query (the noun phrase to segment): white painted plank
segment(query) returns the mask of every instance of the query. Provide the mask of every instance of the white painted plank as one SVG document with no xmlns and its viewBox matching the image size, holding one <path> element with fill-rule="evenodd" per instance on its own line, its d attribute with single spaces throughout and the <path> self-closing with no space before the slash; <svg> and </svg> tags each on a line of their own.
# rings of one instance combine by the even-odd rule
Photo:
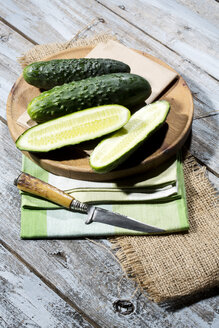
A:
<svg viewBox="0 0 219 328">
<path fill-rule="evenodd" d="M 69 327 L 88 328 L 93 326 L 84 320 L 82 316 L 69 305 L 47 286 L 33 273 L 27 268 L 13 255 L 0 245 L 0 279 L 1 301 L 0 307 L 1 327 L 31 327 L 52 328 L 56 327 L 65 328 Z"/>
<path fill-rule="evenodd" d="M 219 114 L 210 114 L 208 117 L 207 112 L 204 116 L 201 112 L 201 110 L 196 110 L 195 116 L 193 120 L 192 127 L 192 135 L 190 149 L 193 155 L 197 158 L 208 167 L 214 171 L 215 173 L 219 174 L 219 132 L 218 134 L 219 128 Z M 196 109 L 203 105 L 194 99 L 194 104 Z M 215 182 L 219 179 L 215 177 Z"/>
<path fill-rule="evenodd" d="M 0 115 L 6 120 L 6 104 L 9 92 L 12 86 L 16 80 L 22 72 L 20 64 L 15 60 L 20 56 L 34 45 L 32 44 L 10 28 L 5 25 L 4 23 L 0 22 L 0 87 L 1 91 L 0 104 Z"/>
<path fill-rule="evenodd" d="M 2 55 L 1 59 L 0 76 L 0 81 L 2 92 L 0 111 L 1 116 L 6 119 L 6 101 L 11 87 L 18 76 L 22 71 L 16 59 L 25 49 L 29 49 L 33 45 L 28 41 L 27 41 L 17 33 L 10 28 L 1 23 L 0 23 L 2 34 L 3 44 L 1 44 L 1 51 Z M 193 141 L 191 147 L 193 154 L 207 165 L 218 171 L 218 156 L 217 158 L 218 136 L 217 130 L 218 122 L 218 116 L 214 116 L 204 119 L 199 119 L 200 116 L 205 117 L 208 113 L 205 112 L 207 108 L 210 113 L 211 109 L 206 106 L 195 99 L 195 119 L 193 123 L 194 130 L 193 137 Z"/>
<path fill-rule="evenodd" d="M 118 15 L 116 20 L 112 14 L 108 12 L 102 11 L 102 15 L 106 22 L 113 20 L 110 25 L 112 26 L 113 30 L 126 45 L 145 51 L 159 58 L 171 66 L 184 77 L 189 86 L 198 99 L 211 108 L 211 111 L 219 109 L 219 96 L 215 91 L 218 87 L 217 81 L 209 76 L 203 69 L 197 66 L 196 55 L 193 62 L 182 54 L 178 54 L 174 49 L 173 41 L 187 40 L 187 38 L 193 40 L 192 44 L 194 49 L 197 43 L 205 44 L 205 50 L 213 48 L 212 57 L 213 61 L 218 55 L 218 51 L 214 58 L 216 48 L 214 44 L 217 42 L 216 36 L 213 40 L 205 43 L 201 37 L 201 43 L 199 35 L 194 34 L 192 38 L 188 35 L 190 28 L 185 25 L 173 26 L 178 24 L 182 24 L 178 16 L 181 14 L 177 12 L 177 16 L 171 15 L 166 15 L 166 12 L 153 7 L 150 1 L 126 1 L 123 6 L 118 6 L 117 2 L 114 0 L 108 2 L 104 0 L 98 2 L 103 4 Z M 169 1 L 154 1 L 159 4 L 169 3 Z M 204 36 L 207 36 L 209 32 L 207 29 Z M 120 16 L 125 19 L 122 24 Z M 200 48 L 200 56 L 202 56 L 202 51 Z M 186 16 L 183 16 L 187 23 Z M 166 16 L 169 18 L 165 22 Z M 126 23 L 126 21 L 131 23 L 131 25 Z M 183 37 L 179 36 L 183 33 Z M 212 29 L 215 31 L 215 27 Z"/>
<path fill-rule="evenodd" d="M 124 41 L 128 45 L 147 51 L 159 57 L 174 67 L 179 73 L 183 74 L 186 72 L 185 76 L 193 91 L 201 101 L 205 102 L 204 95 L 209 96 L 210 103 L 216 108 L 219 103 L 218 97 L 215 93 L 215 90 L 217 83 L 211 79 L 203 72 L 197 69 L 183 59 L 177 56 L 160 44 L 151 39 L 143 33 L 137 30 L 124 21 L 120 19 L 111 12 L 93 1 L 90 0 L 85 3 L 74 3 L 74 6 L 69 6 L 67 14 L 65 11 L 65 6 L 60 6 L 54 1 L 49 2 L 51 8 L 51 3 L 54 8 L 53 15 L 57 15 L 57 20 L 66 13 L 65 20 L 63 20 L 63 25 L 68 26 L 70 19 L 72 26 L 72 36 L 76 34 L 78 30 L 83 29 L 88 23 L 88 29 L 80 37 L 85 37 L 90 35 L 92 31 L 97 33 L 112 29 L 112 32 L 117 34 L 120 39 Z M 15 21 L 17 26 L 22 32 L 26 33 L 34 39 L 39 38 L 46 38 L 46 40 L 39 39 L 38 42 L 42 43 L 54 41 L 46 34 L 40 30 L 41 26 L 40 23 L 37 30 L 32 25 L 26 26 L 23 26 L 26 17 L 21 17 L 21 19 L 17 21 L 17 14 L 21 15 L 23 11 L 18 11 L 14 10 L 14 14 L 8 14 L 7 11 L 12 11 L 13 7 L 17 5 L 17 1 L 12 1 L 10 9 L 8 3 L 3 10 L 3 17 L 10 19 L 10 22 Z M 49 31 L 53 28 L 45 19 L 45 13 L 47 9 L 48 2 L 40 1 L 38 3 L 38 7 L 36 6 L 34 1 L 30 1 L 28 6 L 22 14 L 30 17 L 38 10 L 42 9 L 39 13 L 39 17 L 41 17 L 42 25 L 46 24 Z M 92 19 L 99 16 L 100 12 L 104 23 L 97 21 L 89 26 Z M 149 15 L 147 20 L 151 30 L 153 23 Z M 151 11 L 151 6 L 147 5 L 147 10 Z M 66 36 L 66 34 L 63 34 L 63 41 Z M 113 1 L 107 2 L 112 5 Z M 55 41 L 61 41 L 59 39 L 55 39 Z M 203 81 L 205 81 L 205 85 L 203 87 Z M 15 20 L 12 19 L 15 14 Z M 73 16 L 75 20 L 71 20 Z M 76 26 L 73 22 L 77 22 Z M 198 38 L 196 42 L 200 42 Z M 22 1 L 18 3 L 21 5 Z M 127 35 L 127 29 L 129 32 Z"/>
<path fill-rule="evenodd" d="M 169 48 L 177 52 L 186 60 L 191 61 L 213 76 L 218 77 L 219 72 L 218 61 L 218 27 L 215 23 L 217 10 L 213 14 L 214 19 L 213 22 L 202 16 L 191 8 L 174 0 L 167 1 L 151 0 L 153 1 L 146 0 L 126 1 L 124 6 L 118 4 L 116 0 L 107 1 L 105 0 L 96 2 L 90 0 L 85 3 L 82 1 L 62 2 L 54 0 L 46 1 L 39 1 L 33 0 L 29 2 L 28 9 L 25 1 L 8 0 L 7 2 L 3 2 L 2 9 L 2 16 L 8 21 L 34 40 L 39 43 L 61 41 L 72 38 L 77 31 L 90 23 L 92 19 L 99 16 L 101 7 L 101 16 L 105 8 L 99 5 L 99 2 L 117 14 L 123 17 L 137 27 Z M 84 19 L 87 15 L 87 19 L 84 26 Z M 212 1 L 209 1 L 209 6 L 211 6 Z M 99 23 L 98 28 L 102 29 Z"/>
<path fill-rule="evenodd" d="M 168 312 L 150 302 L 138 293 L 132 299 L 137 311 L 126 318 L 113 312 L 112 303 L 119 296 L 117 286 L 122 273 L 118 263 L 111 258 L 107 251 L 84 241 L 35 241 L 25 242 L 19 240 L 19 221 L 17 217 L 20 203 L 18 196 L 12 185 L 13 180 L 20 170 L 20 155 L 11 141 L 5 126 L 1 124 L 2 139 L 0 144 L 4 146 L 0 150 L 2 157 L 0 161 L 2 185 L 2 192 L 7 202 L 1 205 L 1 214 L 5 221 L 0 230 L 5 242 L 19 253 L 39 273 L 52 282 L 53 286 L 58 286 L 58 290 L 83 309 L 103 327 L 112 327 L 112 323 L 120 327 L 162 327 L 166 326 L 173 327 L 216 327 L 216 319 L 215 314 L 217 302 L 216 298 L 205 300 L 177 312 Z M 161 55 L 163 60 L 168 61 L 172 66 L 172 60 L 179 70 L 184 63 L 176 53 L 170 57 L 171 51 L 148 37 L 145 37 L 144 33 L 131 28 L 129 24 L 120 20 L 112 13 L 104 9 L 100 10 L 102 7 L 88 0 L 82 7 L 76 4 L 73 13 L 74 21 L 81 23 L 75 28 L 76 33 L 80 27 L 84 27 L 86 23 L 89 23 L 89 19 L 98 16 L 103 10 L 105 23 L 99 22 L 89 30 L 84 32 L 81 37 L 88 36 L 96 31 L 106 31 L 113 28 L 113 32 L 128 45 L 144 50 L 156 55 Z M 216 100 L 213 93 L 213 100 L 208 103 L 208 96 L 214 88 L 213 80 L 190 63 L 186 64 L 184 77 L 189 73 L 192 89 L 202 101 L 207 103 L 204 109 L 197 100 L 196 115 L 211 112 Z M 127 298 L 134 293 L 134 287 L 132 283 L 123 279 L 121 296 Z M 92 284 L 83 278 L 87 276 L 87 272 L 91 272 Z M 199 84 L 202 79 L 206 82 L 207 88 L 203 90 Z M 197 74 L 199 83 L 196 88 L 193 72 Z M 27 29 L 33 33 L 30 23 Z M 42 37 L 39 32 L 35 31 L 38 37 Z M 85 11 L 87 15 L 81 18 Z M 40 257 L 41 262 L 35 260 Z M 11 224 L 12 217 L 15 222 Z M 126 34 L 128 29 L 130 33 Z"/>
<path fill-rule="evenodd" d="M 217 0 L 192 0 L 176 0 L 176 2 L 184 6 L 185 6 L 208 21 L 217 26 L 219 22 L 219 13 Z"/>
<path fill-rule="evenodd" d="M 51 27 L 47 21 L 45 15 L 45 6 L 49 5 L 49 9 L 52 5 L 54 10 L 53 15 L 57 15 L 57 20 L 61 17 L 65 17 L 62 24 L 68 26 L 70 19 L 72 23 L 73 34 L 77 34 L 78 30 L 83 29 L 88 23 L 88 27 L 78 36 L 82 38 L 88 37 L 96 33 L 112 31 L 118 38 L 122 42 L 127 46 L 145 51 L 157 57 L 166 62 L 178 71 L 185 79 L 195 97 L 195 117 L 206 116 L 218 109 L 219 105 L 218 93 L 216 91 L 218 87 L 217 81 L 195 64 L 182 57 L 166 45 L 147 34 L 152 30 L 153 17 L 149 16 L 144 21 L 145 25 L 145 29 L 140 30 L 118 16 L 119 12 L 114 13 L 95 1 L 91 0 L 84 2 L 71 3 L 66 11 L 67 4 L 63 1 L 62 6 L 54 0 L 48 2 L 40 1 L 37 10 L 35 1 L 29 1 L 29 5 L 24 12 L 20 9 L 17 14 L 15 9 L 13 12 L 14 6 L 24 6 L 23 2 L 13 0 L 9 9 L 9 5 L 4 3 L 2 10 L 5 16 L 12 23 L 14 15 L 24 15 L 19 19 L 14 20 L 23 33 L 28 33 L 29 37 L 35 38 L 34 35 L 39 38 L 46 38 L 37 41 L 51 42 L 49 36 L 42 31 L 40 23 L 37 30 L 33 28 L 26 16 L 31 17 L 36 11 L 42 21 L 42 25 L 47 24 L 48 30 L 52 30 L 56 26 Z M 198 132 L 197 130 L 192 134 L 196 144 L 198 143 L 202 148 L 202 141 L 205 142 L 202 138 L 202 130 L 208 130 L 212 135 L 211 142 L 208 148 L 205 148 L 206 154 L 199 159 L 208 159 L 202 163 L 209 165 L 209 157 L 211 160 L 212 170 L 218 172 L 217 163 L 217 159 L 214 151 L 217 147 L 217 141 L 206 120 L 200 120 L 198 124 L 201 128 Z M 139 13 L 139 8 L 136 14 L 131 11 L 121 9 L 123 5 L 114 5 L 115 2 L 112 0 L 105 5 L 112 6 L 113 10 L 119 10 L 128 14 L 127 19 L 138 21 L 142 23 L 142 17 Z M 101 20 L 96 20 L 90 27 L 89 24 L 95 16 L 101 18 Z M 217 123 L 213 118 L 212 123 L 215 131 L 217 128 Z M 127 6 L 136 6 L 137 1 L 133 4 L 130 2 L 125 2 Z M 147 9 L 149 11 L 157 9 L 148 4 Z M 196 148 L 192 145 L 191 152 L 197 154 Z M 161 28 L 156 27 L 159 33 L 164 33 Z M 158 26 L 162 26 L 162 20 L 157 17 L 157 21 L 161 22 Z M 171 18 L 176 23 L 176 18 Z M 182 32 L 187 33 L 188 29 Z M 183 34 L 185 39 L 187 34 Z M 162 10 L 159 15 L 162 16 Z M 23 21 L 25 21 L 25 27 Z"/>
<path fill-rule="evenodd" d="M 131 23 L 162 43 L 182 56 L 186 60 L 190 61 L 214 77 L 219 79 L 219 40 L 218 29 L 219 25 L 214 24 L 219 11 L 215 11 L 212 15 L 214 19 L 211 21 L 211 17 L 206 18 L 193 10 L 193 8 L 189 7 L 183 2 L 180 3 L 174 0 L 168 0 L 164 1 L 156 0 L 129 0 L 125 1 L 123 10 L 118 6 L 118 2 L 114 0 L 109 1 L 105 0 L 101 0 L 100 2 L 127 20 Z M 212 1 L 208 1 L 208 5 L 211 6 Z"/>
<path fill-rule="evenodd" d="M 4 19 L 27 35 L 37 43 L 60 42 L 71 39 L 74 35 L 79 30 L 91 22 L 94 17 L 91 14 L 89 18 L 85 23 L 83 15 L 85 2 L 79 0 L 80 5 L 78 6 L 78 0 L 69 1 L 65 1 L 52 0 L 48 1 L 40 0 L 33 0 L 29 1 L 21 0 L 6 0 L 8 1 L 1 0 L 1 14 Z M 93 2 L 87 1 L 90 5 L 95 3 Z"/>
<path fill-rule="evenodd" d="M 0 131 L 1 135 L 0 146 L 0 161 L 1 191 L 4 196 L 4 200 L 0 205 L 0 214 L 3 219 L 0 226 L 0 234 L 5 245 L 12 250 L 30 266 L 31 270 L 48 282 L 59 294 L 65 296 L 68 301 L 73 303 L 101 327 L 112 328 L 112 322 L 115 327 L 125 328 L 143 327 L 160 328 L 165 326 L 172 328 L 178 327 L 182 328 L 191 327 L 210 328 L 215 316 L 215 309 L 218 299 L 211 294 L 207 294 L 209 299 L 196 300 L 194 304 L 187 306 L 176 311 L 169 311 L 148 300 L 140 291 L 135 293 L 135 286 L 133 282 L 125 278 L 121 280 L 123 273 L 120 266 L 110 251 L 110 244 L 101 240 L 94 241 L 100 245 L 96 245 L 86 239 L 76 240 L 20 240 L 19 236 L 20 224 L 19 214 L 20 202 L 20 196 L 13 182 L 20 168 L 20 154 L 16 149 L 9 136 L 7 128 L 4 124 L 0 122 Z M 114 300 L 121 299 L 130 299 L 135 307 L 135 311 L 129 315 L 125 316 L 114 312 L 113 305 Z"/>
<path fill-rule="evenodd" d="M 123 11 L 115 0 L 107 1 L 98 1 L 130 22 L 150 36 L 174 51 L 179 53 L 184 60 L 191 61 L 194 65 L 199 67 L 213 76 L 218 76 L 218 29 L 216 25 L 190 8 L 173 0 L 169 1 L 147 0 L 139 1 L 126 1 Z M 26 1 L 19 1 L 11 0 L 3 3 L 2 8 L 2 16 L 12 24 L 18 28 L 24 33 L 39 43 L 44 43 L 58 41 L 63 41 L 72 38 L 78 31 L 91 22 L 93 18 L 98 17 L 101 11 L 101 16 L 108 17 L 105 8 L 90 0 L 85 3 L 80 1 L 76 3 L 72 2 L 67 5 L 64 0 L 60 6 L 60 2 L 53 0 L 49 1 L 29 1 L 29 5 L 26 9 Z M 112 30 L 120 35 L 120 30 L 117 25 L 122 24 L 122 20 L 117 18 L 118 24 L 111 24 Z M 96 30 L 102 31 L 105 25 L 97 21 L 93 24 Z M 112 11 L 107 13 L 113 15 Z M 215 13 L 213 17 L 216 17 L 216 10 Z M 211 6 L 211 0 L 208 5 Z"/>
<path fill-rule="evenodd" d="M 207 175 L 209 180 L 214 187 L 216 192 L 217 192 L 218 195 L 219 193 L 219 178 L 217 178 L 214 174 L 209 171 L 207 171 Z"/>
</svg>

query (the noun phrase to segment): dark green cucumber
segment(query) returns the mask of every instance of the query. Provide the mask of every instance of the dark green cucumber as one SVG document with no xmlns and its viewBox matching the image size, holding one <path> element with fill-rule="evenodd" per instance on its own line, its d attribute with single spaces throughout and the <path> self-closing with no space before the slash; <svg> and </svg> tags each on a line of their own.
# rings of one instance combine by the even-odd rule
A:
<svg viewBox="0 0 219 328">
<path fill-rule="evenodd" d="M 55 87 L 48 91 L 43 92 L 37 97 L 30 102 L 27 108 L 27 112 L 32 119 L 38 122 L 43 122 L 80 110 L 93 107 L 110 104 L 118 104 L 130 108 L 145 101 L 151 95 L 151 88 L 149 82 L 142 77 L 138 75 L 126 73 L 115 73 L 91 78 Z"/>
<path fill-rule="evenodd" d="M 96 58 L 81 58 L 77 59 L 59 59 L 55 60 L 47 61 L 36 62 L 31 64 L 24 68 L 23 72 L 23 76 L 26 82 L 32 85 L 43 89 L 48 90 L 56 86 L 84 79 L 91 77 L 120 72 L 129 73 L 130 71 L 130 67 L 124 63 L 120 61 L 110 59 Z"/>
</svg>

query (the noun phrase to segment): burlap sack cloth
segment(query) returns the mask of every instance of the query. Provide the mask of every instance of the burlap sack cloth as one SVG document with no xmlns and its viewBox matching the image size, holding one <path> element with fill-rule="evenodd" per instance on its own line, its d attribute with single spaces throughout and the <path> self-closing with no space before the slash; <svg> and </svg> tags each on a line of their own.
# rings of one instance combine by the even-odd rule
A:
<svg viewBox="0 0 219 328">
<path fill-rule="evenodd" d="M 219 251 L 218 198 L 213 188 L 206 177 L 204 168 L 200 168 L 195 160 L 191 155 L 188 155 L 184 161 L 184 170 L 190 226 L 189 233 L 181 233 L 162 236 L 145 236 L 141 237 L 130 236 L 111 238 L 110 240 L 117 250 L 116 254 L 125 272 L 137 282 L 142 290 L 146 290 L 150 298 L 156 302 L 160 302 L 178 298 L 196 293 L 218 285 L 219 271 Z M 19 61 L 23 67 L 32 62 L 36 61 L 60 51 L 75 47 L 90 45 L 96 45 L 113 37 L 109 35 L 104 35 L 95 37 L 91 40 L 74 40 L 61 44 L 57 43 L 35 46 L 19 59 Z"/>
</svg>

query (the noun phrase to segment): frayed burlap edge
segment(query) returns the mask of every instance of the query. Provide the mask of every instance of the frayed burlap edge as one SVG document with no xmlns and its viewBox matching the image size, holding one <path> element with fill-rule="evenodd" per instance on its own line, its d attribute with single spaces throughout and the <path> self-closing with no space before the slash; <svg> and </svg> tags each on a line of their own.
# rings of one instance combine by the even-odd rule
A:
<svg viewBox="0 0 219 328">
<path fill-rule="evenodd" d="M 200 231 L 195 231 L 195 226 L 199 224 L 194 216 L 194 212 L 198 208 L 189 200 L 188 205 L 189 213 L 190 229 L 188 234 L 172 234 L 168 236 L 147 236 L 141 237 L 129 236 L 109 238 L 113 245 L 113 249 L 116 250 L 116 255 L 125 273 L 138 284 L 142 292 L 146 291 L 149 298 L 158 303 L 193 294 L 205 289 L 218 285 L 218 257 L 219 259 L 218 225 L 210 225 L 210 230 L 204 232 L 204 227 L 209 227 L 208 223 L 212 223 L 211 220 L 203 222 L 202 231 L 205 237 L 209 235 L 208 245 L 214 245 L 213 254 L 207 254 L 208 263 L 203 264 L 210 268 L 209 274 L 198 278 L 198 273 L 188 279 L 179 260 L 179 269 L 183 270 L 177 275 L 177 271 L 172 268 L 166 269 L 161 273 L 159 270 L 159 265 L 163 265 L 165 261 L 165 254 L 159 251 L 151 257 L 149 262 L 146 266 L 138 251 L 146 248 L 146 252 L 143 257 L 150 257 L 151 247 L 155 246 L 161 242 L 167 247 L 171 248 L 175 248 L 172 257 L 173 262 L 177 257 L 180 246 L 179 241 L 184 239 L 183 246 L 186 250 L 188 236 L 192 235 L 195 236 L 200 236 Z M 205 169 L 199 167 L 193 156 L 188 156 L 184 162 L 184 168 L 186 189 L 190 190 L 190 184 L 195 191 L 196 185 L 203 189 L 200 194 L 201 200 L 197 201 L 202 213 L 206 213 L 206 217 L 211 219 L 218 216 L 217 207 L 218 199 L 213 188 L 205 175 Z M 54 43 L 35 46 L 24 55 L 17 59 L 23 68 L 32 62 L 41 60 L 63 50 L 77 47 L 94 46 L 100 42 L 106 42 L 111 39 L 117 39 L 110 34 L 100 34 L 88 39 L 77 39 L 80 32 L 71 40 L 64 43 Z M 157 265 L 156 269 L 152 274 L 149 269 L 153 262 Z M 168 281 L 168 276 L 176 274 L 176 278 L 172 280 Z M 194 255 L 197 247 L 194 242 L 198 241 L 194 238 L 193 246 L 194 244 Z M 196 252 L 200 252 L 203 243 L 199 243 L 199 247 Z M 203 198 L 203 191 L 208 195 L 207 200 Z M 210 208 L 211 215 L 207 214 Z M 212 260 L 214 267 L 210 266 Z M 193 197 L 189 194 L 189 198 Z"/>
<path fill-rule="evenodd" d="M 82 48 L 88 46 L 94 46 L 101 42 L 106 42 L 109 40 L 117 40 L 116 37 L 110 34 L 102 33 L 104 34 L 97 34 L 93 37 L 88 39 L 78 39 L 78 36 L 81 32 L 81 30 L 79 34 L 79 32 L 70 40 L 63 43 L 53 43 L 47 44 L 37 45 L 32 48 L 23 55 L 22 56 L 17 58 L 17 60 L 22 67 L 23 68 L 33 62 L 42 60 L 46 57 L 52 56 L 53 55 L 58 52 L 73 48 Z"/>
<path fill-rule="evenodd" d="M 173 234 L 165 236 L 144 236 L 142 237 L 128 236 L 109 238 L 123 269 L 129 277 L 139 284 L 139 287 L 144 294 L 145 290 L 148 298 L 158 303 L 179 300 L 202 292 L 210 288 L 218 286 L 219 278 L 219 253 L 218 224 L 217 220 L 219 216 L 218 209 L 218 203 L 219 199 L 216 191 L 210 183 L 206 176 L 206 171 L 205 167 L 200 167 L 194 157 L 188 154 L 184 162 L 184 169 L 185 183 L 187 191 L 190 228 L 189 233 L 177 234 Z M 174 266 L 175 259 L 170 257 L 164 250 L 164 246 L 173 255 L 178 259 L 178 266 L 184 266 L 187 259 L 187 266 L 184 270 L 182 269 L 180 278 L 177 274 L 177 270 Z M 145 266 L 143 253 L 145 257 L 150 256 L 151 248 L 156 244 L 161 246 L 161 251 L 155 254 Z M 206 259 L 203 263 L 196 261 L 196 257 L 202 259 L 200 252 L 204 254 L 206 251 Z M 159 272 L 159 266 L 165 267 L 165 271 Z M 179 254 L 179 250 L 183 251 L 184 258 L 183 258 Z M 168 275 L 172 275 L 173 279 L 167 280 Z M 152 266 L 156 267 L 152 274 Z M 202 221 L 203 222 L 199 222 L 199 214 Z M 197 206 L 194 202 L 199 202 Z M 197 213 L 198 205 L 200 209 Z M 173 266 L 170 265 L 172 259 Z M 165 265 L 167 261 L 169 265 Z M 196 190 L 193 190 L 195 186 Z"/>
</svg>

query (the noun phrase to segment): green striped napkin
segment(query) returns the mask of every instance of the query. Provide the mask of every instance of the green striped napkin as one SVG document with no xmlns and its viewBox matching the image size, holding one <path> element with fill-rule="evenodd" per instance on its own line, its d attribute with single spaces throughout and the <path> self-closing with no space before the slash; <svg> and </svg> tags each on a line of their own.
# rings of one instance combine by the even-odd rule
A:
<svg viewBox="0 0 219 328">
<path fill-rule="evenodd" d="M 28 159 L 23 155 L 22 170 L 65 191 L 81 201 L 96 204 L 101 207 L 111 211 L 126 215 L 140 221 L 163 229 L 167 232 L 185 231 L 189 229 L 186 200 L 182 163 L 179 154 L 177 157 L 167 162 L 155 170 L 149 172 L 136 177 L 131 177 L 115 182 L 96 182 L 84 181 L 57 176 L 46 171 Z M 85 224 L 86 215 L 64 209 L 53 203 L 23 192 L 21 192 L 22 197 L 21 210 L 21 238 L 51 238 L 74 237 L 97 236 L 128 235 L 141 235 L 146 233 L 133 231 L 100 223 Z"/>
</svg>

